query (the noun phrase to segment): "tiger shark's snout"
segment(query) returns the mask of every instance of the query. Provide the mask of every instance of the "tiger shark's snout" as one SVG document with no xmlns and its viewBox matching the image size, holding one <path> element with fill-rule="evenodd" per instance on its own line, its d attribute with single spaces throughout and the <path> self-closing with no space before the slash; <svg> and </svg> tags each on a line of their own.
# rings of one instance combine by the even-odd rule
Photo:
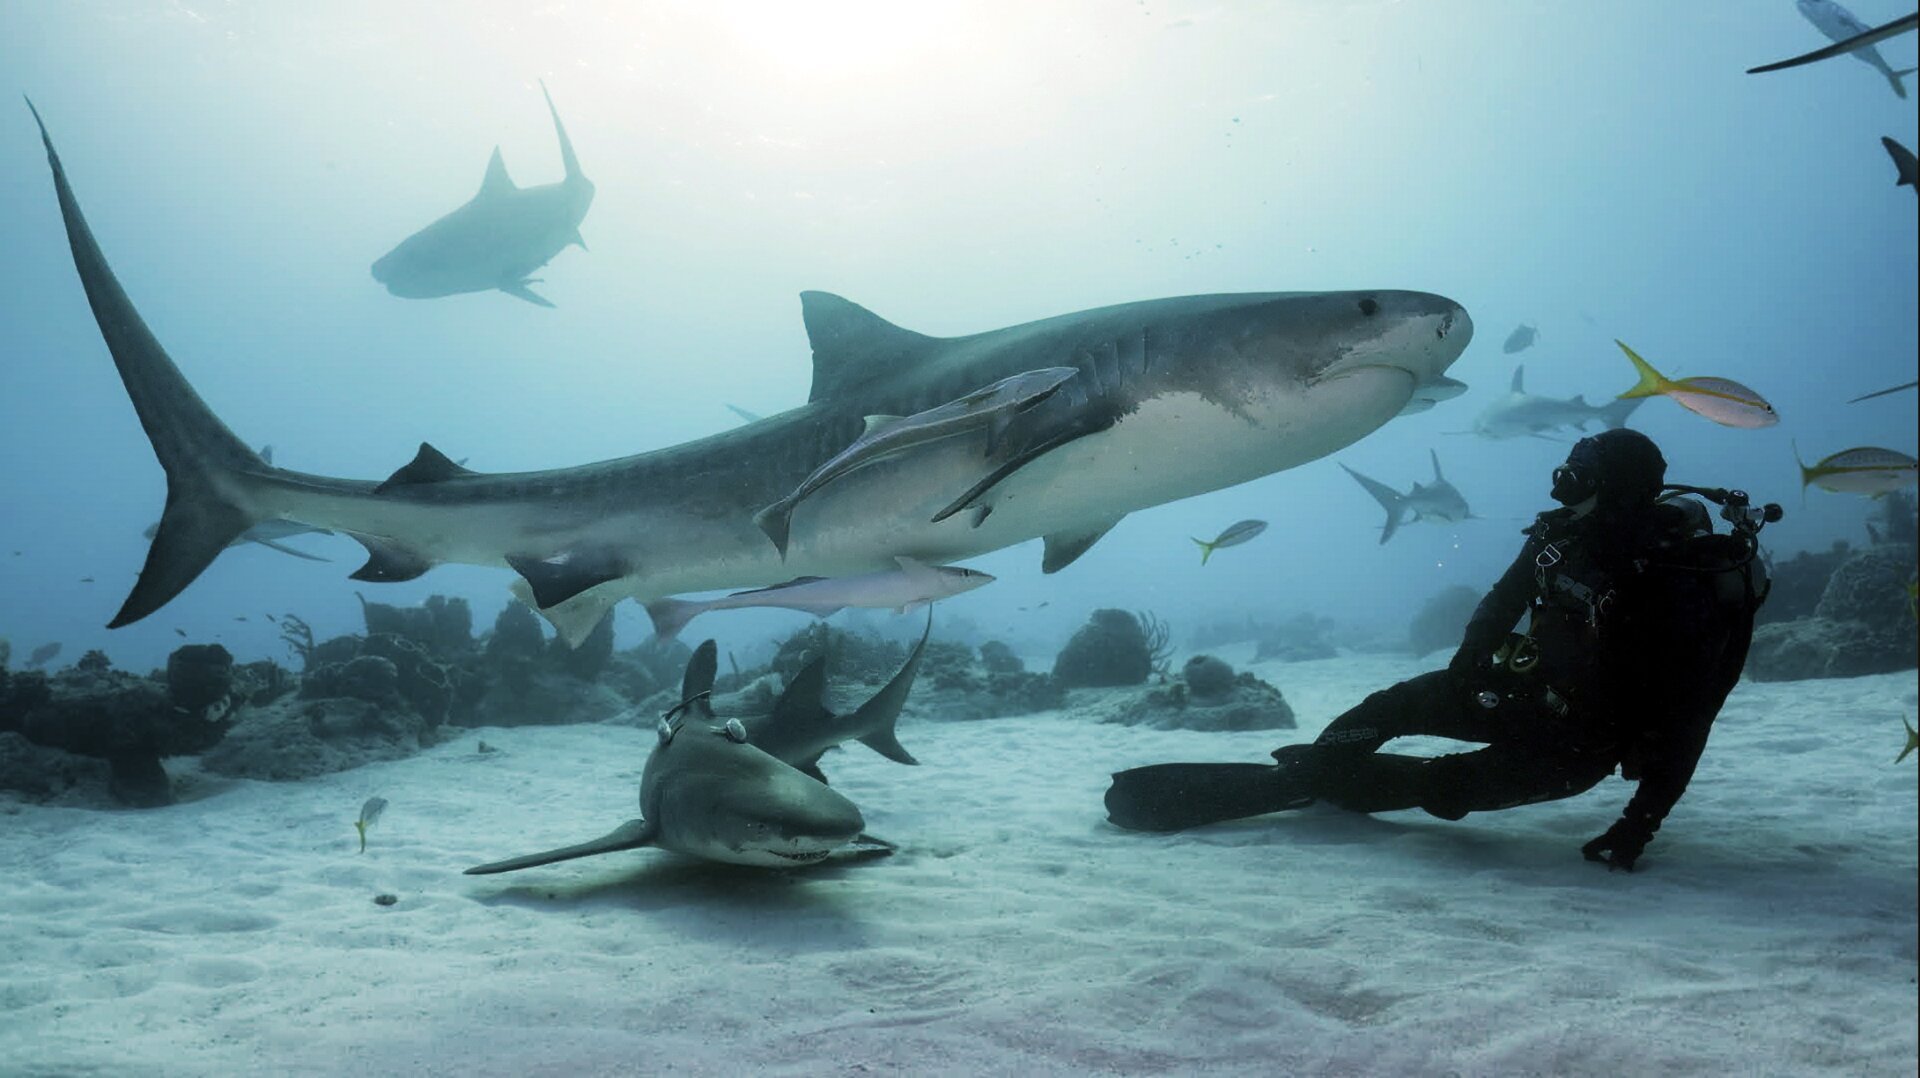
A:
<svg viewBox="0 0 1920 1078">
<path fill-rule="evenodd" d="M 1411 379 L 1411 409 L 1416 410 L 1464 392 L 1465 386 L 1444 374 L 1473 338 L 1473 322 L 1463 307 L 1441 295 L 1408 291 L 1371 291 L 1335 294 L 1328 299 L 1336 308 L 1328 314 L 1340 320 L 1344 346 L 1328 356 L 1326 363 L 1310 375 L 1314 381 L 1330 380 L 1367 370 L 1391 369 L 1403 372 Z"/>
</svg>

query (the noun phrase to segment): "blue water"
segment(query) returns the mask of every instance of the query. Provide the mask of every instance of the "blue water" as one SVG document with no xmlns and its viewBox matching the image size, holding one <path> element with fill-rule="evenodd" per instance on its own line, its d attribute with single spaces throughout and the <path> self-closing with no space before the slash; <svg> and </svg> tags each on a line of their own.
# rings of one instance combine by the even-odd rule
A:
<svg viewBox="0 0 1920 1078">
<path fill-rule="evenodd" d="M 1531 390 L 1605 400 L 1635 380 L 1610 339 L 1622 337 L 1669 374 L 1728 376 L 1762 391 L 1785 419 L 1768 431 L 1729 430 L 1654 399 L 1633 420 L 1665 447 L 1674 480 L 1745 486 L 1790 511 L 1767 535 L 1777 553 L 1863 538 L 1868 501 L 1813 491 L 1802 509 L 1790 442 L 1812 458 L 1855 445 L 1915 450 L 1914 394 L 1849 405 L 1847 398 L 1915 376 L 1916 206 L 1877 140 L 1915 144 L 1916 108 L 1850 58 L 1759 77 L 1743 69 L 1826 43 L 1789 2 L 1519 6 L 1482 3 L 585 5 L 238 5 L 186 2 L 0 5 L 0 89 L 31 94 L 47 120 L 97 235 L 135 302 L 202 395 L 239 435 L 302 471 L 378 479 L 428 441 L 482 471 L 558 467 L 664 446 L 733 426 L 727 403 L 768 414 L 804 401 L 810 374 L 797 292 L 835 290 L 917 331 L 959 335 L 1113 302 L 1215 291 L 1410 288 L 1464 303 L 1479 335 L 1451 372 L 1473 390 L 1425 414 L 1396 421 L 1334 457 L 1398 488 L 1427 477 L 1430 447 L 1484 520 L 1410 527 L 1379 547 L 1380 508 L 1329 460 L 1133 515 L 1067 572 L 1043 578 L 1036 542 L 975 560 L 1001 581 L 943 607 L 943 621 L 1049 650 L 1096 605 L 1156 609 L 1181 636 L 1213 617 L 1312 611 L 1391 636 L 1426 596 L 1450 584 L 1484 585 L 1509 560 L 1566 444 L 1458 435 L 1513 374 L 1500 343 L 1522 321 L 1540 326 L 1541 341 L 1524 355 Z M 504 601 L 507 572 L 446 566 L 403 586 L 346 581 L 362 553 L 346 538 L 294 540 L 331 565 L 239 548 L 153 618 L 105 631 L 141 564 L 165 485 L 95 329 L 69 258 L 42 150 L 25 106 L 0 107 L 0 631 L 21 655 L 43 641 L 64 641 L 63 663 L 96 646 L 134 669 L 157 663 L 182 638 L 222 640 L 242 658 L 283 654 L 266 614 L 297 610 L 324 634 L 358 628 L 356 590 L 395 603 L 441 592 L 470 596 L 484 623 Z M 521 184 L 557 180 L 561 169 L 536 79 L 545 79 L 599 193 L 583 229 L 592 251 L 566 250 L 541 274 L 549 311 L 494 293 L 430 301 L 395 300 L 368 276 L 371 260 L 472 194 L 496 143 Z M 1202 566 L 1191 542 L 1245 516 L 1272 522 L 1265 535 Z M 718 614 L 703 628 L 741 642 L 800 624 L 799 614 Z M 1915 62 L 1911 35 L 1882 46 L 1895 68 Z M 1858 0 L 1869 25 L 1903 13 L 1898 4 Z M 637 643 L 645 618 L 626 603 L 619 632 Z"/>
</svg>

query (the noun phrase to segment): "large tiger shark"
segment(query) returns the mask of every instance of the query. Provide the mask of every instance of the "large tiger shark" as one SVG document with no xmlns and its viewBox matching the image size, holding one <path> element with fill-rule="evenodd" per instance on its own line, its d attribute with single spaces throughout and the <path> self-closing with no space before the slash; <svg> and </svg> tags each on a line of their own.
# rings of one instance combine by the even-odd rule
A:
<svg viewBox="0 0 1920 1078">
<path fill-rule="evenodd" d="M 915 334 L 829 293 L 804 292 L 801 305 L 815 360 L 807 404 L 703 439 L 609 461 L 552 470 L 497 474 L 472 473 L 428 445 L 383 482 L 343 479 L 281 469 L 263 460 L 202 401 L 146 325 L 102 255 L 43 124 L 41 130 L 78 273 L 126 389 L 168 478 L 165 511 L 136 584 L 110 625 L 124 626 L 152 614 L 188 586 L 233 539 L 261 521 L 286 520 L 352 534 L 369 552 L 354 580 L 407 581 L 444 562 L 515 568 L 521 589 L 569 641 L 582 639 L 617 600 L 776 584 L 798 576 L 844 576 L 887 569 L 901 556 L 939 565 L 1043 537 L 1043 572 L 1072 563 L 1128 513 L 1288 469 L 1344 448 L 1398 415 L 1458 394 L 1464 387 L 1444 375 L 1473 335 L 1467 312 L 1441 295 L 1389 290 L 1201 295 L 1126 303 L 951 339 Z M 911 416 L 1018 373 L 1063 365 L 1078 372 L 1004 432 L 978 430 L 918 446 L 850 473 L 794 507 L 785 559 L 753 519 L 862 434 L 869 414 Z"/>
<path fill-rule="evenodd" d="M 594 184 L 584 176 L 556 109 L 542 82 L 541 87 L 553 119 L 565 174 L 560 182 L 524 188 L 516 185 L 508 175 L 500 149 L 495 147 L 479 190 L 468 202 L 409 237 L 372 265 L 372 276 L 395 296 L 416 299 L 497 290 L 538 305 L 552 307 L 552 303 L 531 290 L 532 274 L 569 245 L 586 246 L 579 229 L 595 193 Z"/>
</svg>

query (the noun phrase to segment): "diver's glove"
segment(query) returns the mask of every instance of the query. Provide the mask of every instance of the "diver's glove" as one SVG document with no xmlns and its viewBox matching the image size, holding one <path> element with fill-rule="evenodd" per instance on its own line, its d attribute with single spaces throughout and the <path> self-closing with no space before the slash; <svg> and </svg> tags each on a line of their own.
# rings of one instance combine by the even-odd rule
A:
<svg viewBox="0 0 1920 1078">
<path fill-rule="evenodd" d="M 1610 869 L 1622 869 L 1631 872 L 1637 860 L 1653 837 L 1658 825 L 1646 819 L 1625 815 L 1603 834 L 1582 846 L 1582 854 L 1587 860 L 1606 863 Z"/>
</svg>

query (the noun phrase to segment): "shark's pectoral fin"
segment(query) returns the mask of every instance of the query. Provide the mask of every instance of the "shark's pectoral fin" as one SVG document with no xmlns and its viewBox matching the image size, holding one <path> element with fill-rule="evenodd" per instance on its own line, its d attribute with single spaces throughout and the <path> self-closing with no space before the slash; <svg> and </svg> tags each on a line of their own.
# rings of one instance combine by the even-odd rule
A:
<svg viewBox="0 0 1920 1078">
<path fill-rule="evenodd" d="M 814 754 L 811 758 L 800 761 L 793 765 L 795 769 L 824 785 L 829 785 L 828 780 L 819 766 L 819 759 L 824 753 L 824 749 L 822 752 Z"/>
<path fill-rule="evenodd" d="M 899 849 L 898 844 L 862 832 L 842 848 L 846 855 L 860 858 L 877 857 L 890 855 Z"/>
<path fill-rule="evenodd" d="M 540 558 L 509 554 L 505 560 L 525 580 L 538 607 L 545 609 L 567 601 L 594 587 L 620 578 L 628 574 L 629 569 L 622 558 L 610 552 L 588 550 L 565 552 L 554 557 Z"/>
<path fill-rule="evenodd" d="M 499 290 L 505 293 L 541 307 L 552 308 L 556 306 L 550 301 L 533 292 L 528 285 L 535 282 L 529 278 L 500 284 Z"/>
<path fill-rule="evenodd" d="M 462 477 L 473 476 L 477 473 L 462 467 L 426 442 L 422 442 L 414 458 L 407 464 L 398 469 L 374 489 L 376 494 L 381 494 L 400 487 L 439 482 Z"/>
<path fill-rule="evenodd" d="M 1056 433 L 1013 455 L 1006 461 L 997 466 L 960 496 L 939 511 L 931 518 L 931 522 L 938 523 L 972 505 L 989 490 L 1022 468 L 1052 451 L 1088 435 L 1104 431 L 1113 425 L 1114 419 L 1110 417 L 1102 420 L 1087 421 Z"/>
<path fill-rule="evenodd" d="M 350 575 L 350 579 L 372 582 L 393 583 L 416 579 L 434 566 L 431 559 L 397 542 L 385 538 L 357 533 L 348 533 L 366 548 L 369 556 L 366 563 Z"/>
<path fill-rule="evenodd" d="M 576 228 L 571 239 L 571 243 L 579 247 L 584 251 L 589 250 L 588 246 L 579 230 Z"/>
<path fill-rule="evenodd" d="M 599 838 L 591 841 L 468 868 L 464 874 L 473 875 L 495 874 L 544 865 L 566 860 L 638 848 L 655 844 L 659 830 L 650 821 L 635 819 L 628 822 Z"/>
<path fill-rule="evenodd" d="M 577 648 L 609 614 L 613 606 L 626 595 L 617 591 L 609 594 L 605 589 L 590 589 L 558 604 L 542 607 L 535 598 L 532 589 L 525 579 L 514 579 L 508 589 L 518 599 L 534 609 L 553 627 L 557 635 L 570 648 Z"/>
<path fill-rule="evenodd" d="M 1101 525 L 1084 531 L 1050 534 L 1044 537 L 1042 571 L 1046 574 L 1056 573 L 1076 560 L 1118 523 L 1121 518 L 1117 517 Z"/>
</svg>

